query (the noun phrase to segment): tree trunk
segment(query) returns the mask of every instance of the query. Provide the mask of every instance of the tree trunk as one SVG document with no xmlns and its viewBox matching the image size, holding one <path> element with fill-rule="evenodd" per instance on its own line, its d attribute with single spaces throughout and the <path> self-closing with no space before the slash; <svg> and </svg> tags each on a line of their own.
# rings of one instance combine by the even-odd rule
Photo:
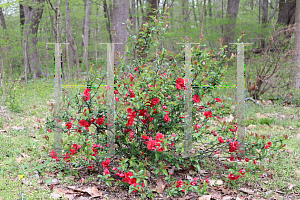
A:
<svg viewBox="0 0 300 200">
<path fill-rule="evenodd" d="M 183 0 L 182 8 L 183 20 L 183 25 L 185 31 L 188 27 L 187 28 L 188 14 L 188 0 Z M 187 36 L 185 34 L 184 39 L 185 40 L 187 40 Z"/>
<path fill-rule="evenodd" d="M 30 43 L 26 42 L 26 50 L 30 49 L 34 51 L 28 52 L 30 64 L 29 62 L 29 67 L 32 74 L 33 78 L 44 76 L 46 77 L 46 73 L 38 66 L 37 67 L 38 56 L 38 52 L 36 47 L 37 45 L 37 33 L 39 24 L 42 17 L 43 12 L 43 8 L 45 0 L 32 0 L 29 5 L 29 3 L 28 2 L 24 3 L 23 8 L 24 8 L 25 20 L 24 35 L 26 38 L 26 40 L 30 39 Z M 25 59 L 25 54 L 24 57 Z"/>
<path fill-rule="evenodd" d="M 240 0 L 228 0 L 227 10 L 227 14 L 226 16 L 227 20 L 228 18 L 230 19 L 230 23 L 225 25 L 224 28 L 224 43 L 227 45 L 229 45 L 229 43 L 233 43 L 234 41 L 234 37 L 236 25 L 237 16 L 238 14 L 239 4 Z"/>
<path fill-rule="evenodd" d="M 23 1 L 21 1 L 19 2 L 20 16 L 20 25 L 21 35 L 23 35 L 23 30 L 25 21 L 25 17 L 23 5 Z"/>
<path fill-rule="evenodd" d="M 264 30 L 267 26 L 266 24 L 268 21 L 268 0 L 263 0 L 263 5 L 262 20 L 262 26 Z M 261 39 L 261 46 L 263 49 L 266 48 L 266 44 L 265 39 Z"/>
<path fill-rule="evenodd" d="M 299 54 L 300 48 L 300 13 L 300 5 L 299 0 L 296 4 L 295 13 L 295 21 L 296 25 L 295 32 L 294 45 L 295 55 L 294 59 L 297 67 L 296 72 L 295 83 L 295 87 L 296 89 L 300 89 L 300 52 Z"/>
<path fill-rule="evenodd" d="M 222 16 L 222 7 L 221 3 L 222 4 L 221 0 L 217 0 L 215 1 L 216 5 L 216 14 L 217 20 L 221 22 Z M 218 38 L 222 38 L 223 37 L 222 32 L 222 23 L 224 22 L 218 24 L 221 24 L 217 26 L 217 28 Z M 220 47 L 220 44 L 217 45 Z"/>
<path fill-rule="evenodd" d="M 116 44 L 115 47 L 115 58 L 119 57 L 123 57 L 125 52 L 125 45 L 128 39 L 128 33 L 126 29 L 126 22 L 128 18 L 129 20 L 129 14 L 130 0 L 114 0 L 113 5 L 112 21 L 112 25 L 114 33 L 113 40 L 114 43 L 124 43 L 122 44 Z M 115 66 L 117 67 L 120 63 L 116 62 Z"/>
<path fill-rule="evenodd" d="M 5 29 L 6 31 L 6 24 L 3 12 L 1 6 L 0 9 L 0 13 L 1 25 L 4 31 Z"/>
<path fill-rule="evenodd" d="M 88 71 L 88 48 L 87 50 L 89 43 L 89 36 L 90 22 L 90 18 L 91 4 L 91 0 L 87 0 L 86 5 L 86 14 L 85 18 L 84 33 L 84 37 L 83 42 L 84 40 L 83 57 L 83 61 L 85 64 L 87 68 Z"/>
<path fill-rule="evenodd" d="M 275 3 L 275 5 L 272 13 L 269 17 L 268 23 L 269 22 L 270 22 L 274 16 L 277 10 L 279 2 L 279 0 L 277 0 Z"/>
<path fill-rule="evenodd" d="M 296 0 L 287 0 L 284 4 L 282 0 L 281 0 L 279 4 L 279 10 L 277 23 L 280 24 L 285 25 L 294 24 L 295 22 L 295 16 Z"/>
<path fill-rule="evenodd" d="M 212 5 L 211 0 L 208 0 L 208 5 L 209 13 L 209 17 L 213 18 L 212 17 Z"/>
<path fill-rule="evenodd" d="M 77 47 L 75 43 L 75 41 L 71 34 L 70 23 L 69 6 L 68 0 L 66 0 L 66 32 L 67 40 L 70 44 L 71 49 L 70 50 L 70 57 L 73 58 L 73 51 L 75 55 L 75 60 L 77 68 L 77 78 L 80 78 L 79 67 L 79 59 L 78 54 Z M 72 60 L 71 65 L 72 67 L 73 65 L 73 60 L 71 59 Z"/>
<path fill-rule="evenodd" d="M 136 11 L 135 0 L 132 0 L 132 6 L 131 4 L 132 9 L 131 7 L 132 22 L 131 23 L 133 24 L 132 28 L 135 34 L 136 30 L 136 25 L 137 17 L 134 15 L 136 15 Z"/>
<path fill-rule="evenodd" d="M 110 25 L 111 27 L 110 23 L 111 19 L 110 21 L 110 16 L 108 6 L 106 0 L 104 0 L 103 3 L 104 17 L 105 17 L 107 18 L 106 27 L 109 33 L 110 44 L 111 42 L 112 44 L 112 37 L 111 30 Z"/>
</svg>

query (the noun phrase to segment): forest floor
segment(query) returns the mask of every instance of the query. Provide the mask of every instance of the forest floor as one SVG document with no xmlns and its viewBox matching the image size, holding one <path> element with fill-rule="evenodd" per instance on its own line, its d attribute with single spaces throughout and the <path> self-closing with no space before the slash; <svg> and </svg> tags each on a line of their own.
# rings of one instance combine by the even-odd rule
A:
<svg viewBox="0 0 300 200">
<path fill-rule="evenodd" d="M 55 169 L 55 161 L 48 157 L 47 148 L 50 144 L 43 138 L 46 134 L 44 128 L 45 117 L 50 114 L 48 105 L 53 91 L 53 84 L 49 84 L 44 80 L 38 80 L 27 84 L 19 84 L 14 92 L 15 96 L 10 103 L 0 106 L 0 199 L 25 199 L 75 199 L 79 200 L 92 199 L 140 199 L 139 195 L 133 193 L 129 194 L 128 189 L 121 187 L 111 187 L 103 183 L 99 183 L 96 171 L 89 171 L 81 168 L 77 169 L 78 174 L 66 174 L 62 171 Z M 199 200 L 220 199 L 224 200 L 235 199 L 300 199 L 300 130 L 299 107 L 285 104 L 278 106 L 273 105 L 277 102 L 266 103 L 262 106 L 256 105 L 251 102 L 246 102 L 246 132 L 252 132 L 261 135 L 270 135 L 274 136 L 287 135 L 285 150 L 279 151 L 271 162 L 265 160 L 259 163 L 267 168 L 258 178 L 245 176 L 237 180 L 235 185 L 230 184 L 227 176 L 216 173 L 216 166 L 208 160 L 207 164 L 201 165 L 201 176 L 209 179 L 208 195 L 201 197 L 193 192 L 182 196 L 170 197 L 165 193 L 169 185 L 163 184 L 164 190 L 160 194 L 153 192 L 155 199 L 175 199 L 182 200 L 195 199 Z M 196 169 L 180 166 L 181 170 L 174 170 L 174 178 L 185 180 L 194 176 Z M 156 188 L 160 181 L 151 173 L 150 188 Z M 269 122 L 266 118 L 274 120 Z M 24 175 L 21 180 L 19 175 Z M 243 166 L 244 162 L 238 162 Z"/>
</svg>

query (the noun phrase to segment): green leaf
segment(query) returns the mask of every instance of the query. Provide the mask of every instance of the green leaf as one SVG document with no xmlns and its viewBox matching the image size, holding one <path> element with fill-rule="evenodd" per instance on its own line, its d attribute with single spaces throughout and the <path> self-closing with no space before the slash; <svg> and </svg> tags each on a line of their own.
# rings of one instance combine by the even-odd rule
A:
<svg viewBox="0 0 300 200">
<path fill-rule="evenodd" d="M 162 169 L 162 171 L 167 177 L 168 175 L 168 173 L 166 169 Z"/>
</svg>

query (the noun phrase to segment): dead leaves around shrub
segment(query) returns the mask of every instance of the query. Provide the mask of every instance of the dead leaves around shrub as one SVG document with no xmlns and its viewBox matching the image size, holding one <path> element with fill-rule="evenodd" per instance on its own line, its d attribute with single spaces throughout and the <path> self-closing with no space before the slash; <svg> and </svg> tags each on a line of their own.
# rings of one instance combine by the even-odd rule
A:
<svg viewBox="0 0 300 200">
<path fill-rule="evenodd" d="M 157 180 L 157 184 L 156 188 L 152 189 L 152 191 L 158 193 L 162 193 L 164 190 L 167 183 L 166 182 L 166 181 L 161 178 L 160 178 L 158 179 Z"/>
<path fill-rule="evenodd" d="M 87 194 L 89 195 L 93 198 L 100 197 L 102 196 L 102 192 L 98 190 L 96 186 L 88 187 L 83 187 L 67 186 L 68 189 L 64 189 L 55 187 L 53 187 L 53 192 L 50 196 L 54 199 L 58 199 L 62 197 L 61 193 L 62 194 L 66 197 L 70 199 L 74 199 L 76 197 L 91 199 L 82 196 Z"/>
</svg>

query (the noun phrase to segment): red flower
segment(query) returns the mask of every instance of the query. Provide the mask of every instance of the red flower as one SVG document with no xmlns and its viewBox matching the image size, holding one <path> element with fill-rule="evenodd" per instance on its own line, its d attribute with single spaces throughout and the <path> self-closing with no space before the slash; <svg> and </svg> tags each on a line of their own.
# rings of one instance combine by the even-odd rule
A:
<svg viewBox="0 0 300 200">
<path fill-rule="evenodd" d="M 58 159 L 57 154 L 53 148 L 51 154 L 50 152 L 50 157 L 53 159 L 57 159 L 55 160 L 59 161 L 59 157 Z"/>
<path fill-rule="evenodd" d="M 132 126 L 134 121 L 134 118 L 129 118 L 128 121 L 127 126 Z"/>
<path fill-rule="evenodd" d="M 196 94 L 195 96 L 194 94 L 193 101 L 196 103 L 200 103 L 200 99 L 198 94 Z"/>
<path fill-rule="evenodd" d="M 153 106 L 158 104 L 160 100 L 158 99 L 160 98 L 153 98 L 151 101 L 151 107 L 153 107 Z"/>
<path fill-rule="evenodd" d="M 114 90 L 114 94 L 118 94 L 118 90 Z"/>
<path fill-rule="evenodd" d="M 249 158 L 245 158 L 245 161 L 248 162 L 249 162 Z"/>
<path fill-rule="evenodd" d="M 267 143 L 270 148 L 272 144 L 272 143 L 270 141 Z"/>
<path fill-rule="evenodd" d="M 233 141 L 235 142 L 230 142 L 230 150 L 228 151 L 232 152 L 236 151 L 239 145 L 237 141 Z"/>
<path fill-rule="evenodd" d="M 240 169 L 239 173 L 240 172 L 243 176 L 246 172 L 246 170 L 245 169 Z"/>
<path fill-rule="evenodd" d="M 157 133 L 157 136 L 156 134 L 155 140 L 159 142 L 163 142 L 164 136 L 162 133 Z M 161 139 L 161 140 L 160 141 L 160 139 Z"/>
<path fill-rule="evenodd" d="M 151 139 L 152 140 L 148 141 L 147 146 L 148 149 L 152 151 L 154 151 L 156 149 L 155 144 L 156 146 L 156 141 Z"/>
<path fill-rule="evenodd" d="M 236 180 L 241 177 L 238 175 L 236 177 L 232 174 L 230 174 L 229 173 L 228 178 L 232 180 Z"/>
<path fill-rule="evenodd" d="M 94 165 L 90 165 L 89 167 L 88 165 L 88 169 L 94 169 Z"/>
<path fill-rule="evenodd" d="M 231 154 L 230 161 L 233 161 L 234 159 L 234 158 Z"/>
<path fill-rule="evenodd" d="M 179 182 L 178 180 L 177 183 L 176 187 L 178 188 L 183 186 L 183 182 L 180 178 Z"/>
<path fill-rule="evenodd" d="M 98 125 L 102 125 L 104 122 L 104 118 L 98 118 L 96 122 Z"/>
<path fill-rule="evenodd" d="M 255 164 L 257 164 L 257 161 L 255 160 L 252 162 Z"/>
<path fill-rule="evenodd" d="M 218 98 L 213 99 L 217 102 L 221 102 L 221 100 L 222 99 Z"/>
<path fill-rule="evenodd" d="M 267 148 L 268 150 L 269 146 L 265 144 L 264 146 L 266 150 Z"/>
<path fill-rule="evenodd" d="M 67 122 L 66 125 L 68 129 L 71 129 L 72 125 L 72 123 L 71 122 Z"/>
<path fill-rule="evenodd" d="M 206 117 L 206 118 L 211 117 L 212 117 L 212 113 L 209 111 L 205 111 L 204 114 Z"/>
<path fill-rule="evenodd" d="M 134 136 L 134 132 L 130 132 L 130 138 L 132 138 L 133 140 Z"/>
<path fill-rule="evenodd" d="M 136 180 L 138 179 L 134 178 L 131 179 L 130 177 L 134 175 L 133 174 L 132 172 L 127 172 L 129 173 L 125 172 L 125 179 L 124 177 L 123 182 L 126 182 L 130 184 L 131 185 L 135 183 L 136 183 Z"/>
<path fill-rule="evenodd" d="M 135 98 L 135 94 L 133 93 L 131 93 L 130 98 Z"/>
<path fill-rule="evenodd" d="M 83 93 L 83 101 L 91 100 L 90 99 L 90 91 L 92 91 L 88 88 L 87 87 Z"/>
<path fill-rule="evenodd" d="M 220 143 L 224 143 L 224 141 L 221 136 L 218 138 L 218 140 Z"/>
<path fill-rule="evenodd" d="M 71 154 L 67 153 L 63 155 L 64 157 L 65 162 L 70 162 L 71 160 L 70 155 Z"/>
<path fill-rule="evenodd" d="M 142 109 L 138 112 L 141 113 L 138 115 L 142 116 L 146 116 L 147 114 L 147 110 Z"/>
<path fill-rule="evenodd" d="M 181 90 L 182 87 L 185 88 L 184 81 L 184 79 L 180 78 L 179 77 L 176 81 L 176 88 L 179 90 Z"/>
<path fill-rule="evenodd" d="M 105 175 L 110 174 L 109 170 L 107 169 L 104 170 Z"/>
<path fill-rule="evenodd" d="M 164 121 L 169 122 L 170 120 L 169 115 L 167 113 L 164 117 Z"/>
<path fill-rule="evenodd" d="M 102 164 L 102 165 L 104 169 L 107 168 L 107 167 L 110 163 L 110 159 L 105 160 Z"/>
</svg>

